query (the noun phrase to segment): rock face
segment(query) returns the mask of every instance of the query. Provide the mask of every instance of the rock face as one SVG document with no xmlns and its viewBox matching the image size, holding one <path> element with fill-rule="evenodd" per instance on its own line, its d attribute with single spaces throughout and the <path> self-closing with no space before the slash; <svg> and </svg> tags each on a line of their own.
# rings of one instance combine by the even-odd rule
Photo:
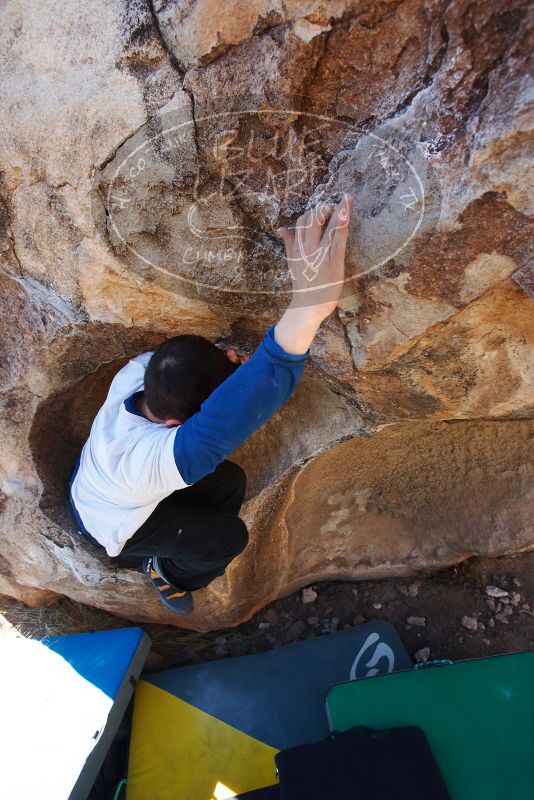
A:
<svg viewBox="0 0 534 800">
<path fill-rule="evenodd" d="M 532 113 L 529 74 L 532 34 L 526 0 L 382 0 L 211 2 L 176 0 L 72 0 L 59 15 L 52 1 L 7 0 L 0 9 L 2 129 L 0 140 L 0 426 L 0 591 L 37 605 L 62 594 L 127 617 L 208 629 L 237 624 L 276 597 L 318 579 L 399 575 L 447 565 L 472 555 L 519 552 L 534 548 L 532 455 L 534 439 L 534 304 L 527 287 L 532 286 Z M 225 575 L 199 594 L 194 616 L 179 621 L 165 612 L 140 574 L 98 554 L 73 532 L 65 512 L 68 475 L 115 372 L 132 356 L 179 332 L 195 332 L 249 351 L 288 301 L 289 280 L 276 227 L 293 221 L 308 203 L 350 189 L 356 195 L 347 256 L 347 280 L 340 306 L 318 334 L 306 376 L 288 405 L 234 455 L 250 476 L 245 510 L 252 543 Z"/>
</svg>

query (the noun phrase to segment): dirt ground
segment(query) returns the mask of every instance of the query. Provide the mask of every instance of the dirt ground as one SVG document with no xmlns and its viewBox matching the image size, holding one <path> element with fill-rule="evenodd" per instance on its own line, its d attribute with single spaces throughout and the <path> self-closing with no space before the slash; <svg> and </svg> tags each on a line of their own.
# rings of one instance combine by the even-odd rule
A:
<svg viewBox="0 0 534 800">
<path fill-rule="evenodd" d="M 449 659 L 457 660 L 516 651 L 534 649 L 534 553 L 496 559 L 472 559 L 453 569 L 429 575 L 420 575 L 408 580 L 391 579 L 379 581 L 322 583 L 274 602 L 248 622 L 237 628 L 202 634 L 187 632 L 169 626 L 155 625 L 142 626 L 153 640 L 153 649 L 146 669 L 152 670 L 268 650 L 290 642 L 319 635 L 372 620 L 387 620 L 395 626 L 409 653 L 417 660 Z M 0 597 L 0 636 L 20 635 L 34 637 L 120 627 L 131 624 L 110 614 L 63 599 L 49 609 L 30 609 L 17 602 Z"/>
</svg>

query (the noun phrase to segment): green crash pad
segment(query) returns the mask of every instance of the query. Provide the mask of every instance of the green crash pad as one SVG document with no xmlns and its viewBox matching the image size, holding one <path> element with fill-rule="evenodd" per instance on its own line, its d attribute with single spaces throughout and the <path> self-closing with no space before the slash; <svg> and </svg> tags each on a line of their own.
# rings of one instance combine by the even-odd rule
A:
<svg viewBox="0 0 534 800">
<path fill-rule="evenodd" d="M 534 653 L 527 652 L 454 663 L 389 674 L 336 685 L 328 691 L 326 704 L 331 731 L 345 731 L 358 725 L 379 729 L 412 725 L 419 726 L 425 733 L 453 800 L 502 800 L 505 796 L 518 800 L 534 800 Z"/>
</svg>

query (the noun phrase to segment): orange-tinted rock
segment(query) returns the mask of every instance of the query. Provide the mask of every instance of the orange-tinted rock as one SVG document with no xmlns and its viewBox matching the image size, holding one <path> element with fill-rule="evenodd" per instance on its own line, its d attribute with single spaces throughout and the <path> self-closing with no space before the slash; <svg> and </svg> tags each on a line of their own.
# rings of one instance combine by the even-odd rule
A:
<svg viewBox="0 0 534 800">
<path fill-rule="evenodd" d="M 17 583 L 8 573 L 0 572 L 0 597 L 7 597 L 23 603 L 27 606 L 37 608 L 42 608 L 50 606 L 57 601 L 58 595 L 51 591 Z"/>
<path fill-rule="evenodd" d="M 202 0 L 193 4 L 179 0 L 156 0 L 154 7 L 160 29 L 167 45 L 179 63 L 186 68 L 205 65 L 217 59 L 231 48 L 275 26 L 292 21 L 305 32 L 316 26 L 329 31 L 332 22 L 340 18 L 358 3 L 339 0 L 257 0 L 250 2 L 243 0 L 233 0 L 218 5 Z"/>
<path fill-rule="evenodd" d="M 525 369 L 525 365 L 532 361 L 534 346 L 533 306 L 530 297 L 509 278 L 462 310 L 396 350 L 383 368 L 369 372 L 361 371 L 353 379 L 353 389 L 358 397 L 381 411 L 386 419 L 409 419 L 414 417 L 447 418 L 471 418 L 482 417 L 505 418 L 530 417 L 534 412 L 534 379 L 531 369 Z"/>
<path fill-rule="evenodd" d="M 341 314 L 352 346 L 355 366 L 363 370 L 385 367 L 403 349 L 427 330 L 457 313 L 509 276 L 529 260 L 534 231 L 534 221 L 497 196 L 486 194 L 479 200 L 472 202 L 460 216 L 454 229 L 423 234 L 415 244 L 413 256 L 405 266 L 396 268 L 393 263 L 386 268 L 380 281 L 371 274 L 358 281 L 356 292 L 345 299 Z"/>
<path fill-rule="evenodd" d="M 529 453 L 534 441 L 534 423 L 530 420 L 513 422 L 414 423 L 386 428 L 371 438 L 343 443 L 314 460 L 294 480 L 274 524 L 287 531 L 290 564 L 299 563 L 299 582 L 308 583 L 327 576 L 335 578 L 363 575 L 383 577 L 456 562 L 474 554 L 503 554 L 511 549 L 519 551 L 531 548 L 534 522 L 531 512 L 533 467 Z M 292 535 L 298 520 L 298 526 L 314 533 L 306 537 Z M 281 585 L 292 589 L 290 574 L 281 579 Z"/>
</svg>

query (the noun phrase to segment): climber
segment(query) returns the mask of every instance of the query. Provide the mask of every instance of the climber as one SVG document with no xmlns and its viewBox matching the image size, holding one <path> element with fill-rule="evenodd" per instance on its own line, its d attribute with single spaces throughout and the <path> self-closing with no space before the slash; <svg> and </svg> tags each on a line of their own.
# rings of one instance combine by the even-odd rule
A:
<svg viewBox="0 0 534 800">
<path fill-rule="evenodd" d="M 245 524 L 238 516 L 245 492 L 245 472 L 226 458 L 287 401 L 303 373 L 310 346 L 323 320 L 335 309 L 343 286 L 345 253 L 353 196 L 346 193 L 338 203 L 322 203 L 301 214 L 294 229 L 277 229 L 284 242 L 293 284 L 292 301 L 277 323 L 269 328 L 257 350 L 246 360 L 232 350 L 225 352 L 201 336 L 183 335 L 169 339 L 154 351 L 134 357 L 113 379 L 106 399 L 94 420 L 89 437 L 71 476 L 70 506 L 77 528 L 93 545 L 106 550 L 109 557 L 139 562 L 165 607 L 182 616 L 193 612 L 193 592 L 210 584 L 245 547 L 249 536 Z"/>
</svg>

